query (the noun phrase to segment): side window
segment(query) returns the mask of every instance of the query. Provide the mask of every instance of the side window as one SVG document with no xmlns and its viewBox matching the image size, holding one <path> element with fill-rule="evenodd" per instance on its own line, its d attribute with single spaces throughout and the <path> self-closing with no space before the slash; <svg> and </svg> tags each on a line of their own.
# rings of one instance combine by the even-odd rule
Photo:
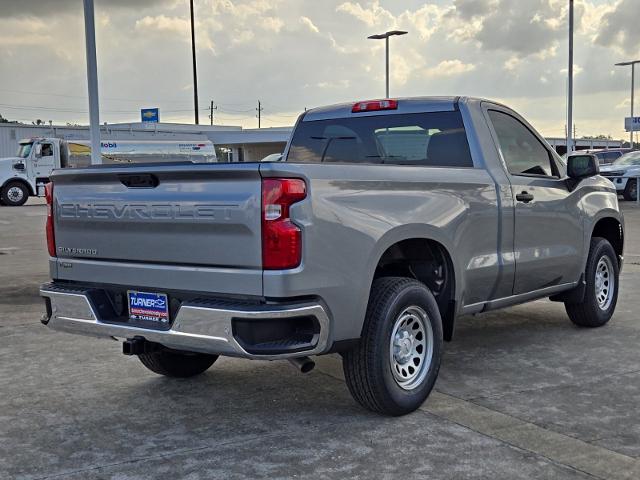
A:
<svg viewBox="0 0 640 480">
<path fill-rule="evenodd" d="M 515 118 L 507 114 L 490 109 L 489 115 L 497 135 L 501 150 L 509 172 L 513 174 L 555 176 L 549 152 L 533 133 L 523 124 Z"/>
<path fill-rule="evenodd" d="M 47 143 L 43 143 L 42 145 L 41 156 L 44 157 L 52 156 L 53 154 L 53 148 L 52 144 Z"/>
<path fill-rule="evenodd" d="M 621 156 L 620 152 L 606 152 L 604 156 L 607 163 L 611 163 L 615 160 Z"/>
</svg>

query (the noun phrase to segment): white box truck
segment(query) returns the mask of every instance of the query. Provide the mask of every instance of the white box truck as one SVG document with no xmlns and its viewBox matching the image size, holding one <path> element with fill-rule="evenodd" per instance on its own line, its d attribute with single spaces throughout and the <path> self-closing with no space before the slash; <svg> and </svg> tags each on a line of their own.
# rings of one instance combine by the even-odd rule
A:
<svg viewBox="0 0 640 480">
<path fill-rule="evenodd" d="M 0 159 L 0 204 L 8 206 L 19 206 L 24 204 L 30 195 L 44 197 L 44 187 L 49 181 L 49 177 L 54 169 L 87 167 L 90 163 L 91 151 L 90 142 L 81 140 L 65 140 L 57 138 L 30 138 L 19 141 L 18 156 Z M 101 145 L 102 162 L 106 164 L 191 161 L 197 163 L 206 163 L 217 162 L 214 144 L 209 141 L 156 141 L 102 140 Z"/>
</svg>

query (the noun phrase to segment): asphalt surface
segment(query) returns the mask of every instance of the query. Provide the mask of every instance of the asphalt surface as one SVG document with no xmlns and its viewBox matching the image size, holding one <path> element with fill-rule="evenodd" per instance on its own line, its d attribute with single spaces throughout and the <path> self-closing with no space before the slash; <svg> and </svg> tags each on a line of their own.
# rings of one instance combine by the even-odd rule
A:
<svg viewBox="0 0 640 480">
<path fill-rule="evenodd" d="M 625 262 L 617 311 L 608 326 L 593 330 L 575 328 L 569 321 L 561 304 L 543 301 L 458 320 L 455 341 L 446 345 L 440 376 L 430 398 L 419 411 L 401 418 L 384 418 L 360 409 L 351 398 L 342 378 L 339 356 L 322 357 L 312 374 L 300 375 L 288 363 L 220 359 L 208 372 L 194 379 L 180 380 L 162 378 L 146 370 L 136 358 L 123 356 L 119 342 L 52 332 L 38 322 L 43 309 L 36 287 L 48 278 L 43 230 L 45 209 L 38 199 L 21 208 L 0 208 L 0 479 L 118 479 L 183 478 L 187 479 L 306 478 L 553 479 L 640 478 L 640 299 L 636 293 L 640 280 L 640 210 L 633 204 L 624 204 L 627 225 Z"/>
</svg>

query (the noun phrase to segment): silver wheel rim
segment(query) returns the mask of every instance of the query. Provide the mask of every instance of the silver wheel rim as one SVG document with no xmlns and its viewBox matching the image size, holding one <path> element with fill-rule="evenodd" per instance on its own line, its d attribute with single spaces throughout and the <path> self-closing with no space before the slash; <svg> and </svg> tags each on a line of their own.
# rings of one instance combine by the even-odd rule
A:
<svg viewBox="0 0 640 480">
<path fill-rule="evenodd" d="M 419 306 L 410 306 L 401 312 L 394 324 L 390 340 L 390 365 L 393 376 L 397 384 L 405 390 L 412 390 L 421 385 L 429 370 L 433 356 L 433 331 L 426 312 Z"/>
<path fill-rule="evenodd" d="M 595 293 L 598 305 L 601 310 L 607 310 L 610 306 L 612 302 L 614 293 L 615 285 L 614 271 L 612 263 L 608 256 L 602 256 L 599 260 L 596 268 L 595 277 Z"/>
<path fill-rule="evenodd" d="M 21 188 L 17 187 L 12 187 L 10 188 L 9 188 L 7 193 L 7 197 L 12 203 L 16 203 L 20 202 L 23 198 L 24 194 Z"/>
</svg>

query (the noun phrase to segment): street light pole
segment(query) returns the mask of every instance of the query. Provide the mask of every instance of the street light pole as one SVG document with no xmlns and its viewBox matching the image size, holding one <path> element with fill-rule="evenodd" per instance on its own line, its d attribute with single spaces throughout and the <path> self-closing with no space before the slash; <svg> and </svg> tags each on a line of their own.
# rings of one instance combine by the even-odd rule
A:
<svg viewBox="0 0 640 480">
<path fill-rule="evenodd" d="M 636 60 L 634 61 L 616 63 L 615 66 L 631 66 L 631 104 L 630 108 L 631 112 L 631 117 L 630 142 L 630 148 L 633 148 L 634 143 L 633 139 L 634 129 L 633 116 L 634 118 L 634 101 L 635 79 L 635 65 L 640 63 L 640 60 Z"/>
<path fill-rule="evenodd" d="M 90 132 L 91 146 L 91 164 L 102 164 L 100 137 L 99 112 L 98 82 L 97 69 L 95 32 L 94 9 L 93 0 L 83 0 L 85 27 L 87 74 L 89 105 Z"/>
<path fill-rule="evenodd" d="M 194 102 L 195 125 L 199 124 L 198 97 L 197 75 L 196 58 L 195 34 L 194 25 L 194 7 L 193 0 L 190 0 L 190 8 L 191 30 L 192 55 L 193 73 Z"/>
<path fill-rule="evenodd" d="M 385 62 L 386 82 L 386 98 L 390 98 L 390 90 L 389 86 L 390 82 L 389 78 L 390 76 L 390 70 L 389 66 L 390 62 L 389 57 L 389 38 L 392 36 L 398 36 L 407 34 L 408 32 L 404 31 L 395 30 L 391 31 L 388 31 L 383 34 L 378 34 L 369 36 L 368 39 L 384 39 L 386 44 L 386 58 Z"/>
<path fill-rule="evenodd" d="M 390 97 L 390 83 L 389 78 L 390 74 L 389 69 L 389 38 L 388 35 L 385 39 L 386 47 L 386 63 L 385 75 L 386 81 L 386 95 L 385 99 Z"/>
<path fill-rule="evenodd" d="M 567 96 L 568 94 L 567 107 L 567 153 L 571 153 L 574 149 L 573 146 L 574 142 L 573 135 L 573 65 L 573 48 L 574 26 L 574 0 L 570 0 L 569 5 L 569 49 L 568 72 L 568 89 Z"/>
</svg>

